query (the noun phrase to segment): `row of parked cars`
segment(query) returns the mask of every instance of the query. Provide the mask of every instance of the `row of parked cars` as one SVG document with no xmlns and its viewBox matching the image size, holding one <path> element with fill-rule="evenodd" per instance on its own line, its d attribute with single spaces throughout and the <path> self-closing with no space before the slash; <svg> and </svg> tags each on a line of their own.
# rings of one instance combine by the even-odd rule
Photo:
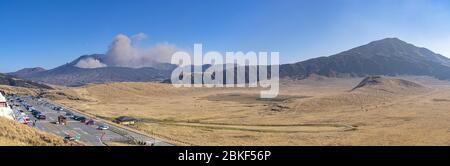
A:
<svg viewBox="0 0 450 166">
<path fill-rule="evenodd" d="M 41 120 L 45 120 L 46 118 L 46 116 L 36 109 L 30 105 L 29 105 L 25 103 L 23 103 L 26 109 L 30 112 L 31 112 L 33 116 L 37 119 Z"/>
<path fill-rule="evenodd" d="M 96 124 L 94 120 L 92 119 L 87 119 L 86 117 L 82 116 L 72 115 L 74 114 L 68 112 L 67 111 L 66 116 L 74 120 L 79 121 L 82 123 L 85 123 L 87 125 L 94 125 Z M 109 129 L 109 126 L 105 125 L 98 125 L 97 129 L 101 130 L 105 130 Z"/>
<path fill-rule="evenodd" d="M 59 106 L 51 106 L 52 110 L 60 112 L 61 111 L 65 111 L 65 115 L 62 117 L 67 118 L 69 118 L 78 121 L 87 125 L 94 125 L 96 124 L 94 120 L 93 119 L 89 119 L 83 116 L 74 115 L 74 114 L 70 112 Z M 17 98 L 17 101 L 21 103 L 29 112 L 31 112 L 34 117 L 36 117 L 36 119 L 45 120 L 47 117 L 39 111 L 30 105 L 26 103 L 25 102 L 25 101 L 19 98 Z M 98 124 L 98 125 L 97 129 L 102 130 L 108 130 L 109 128 L 109 126 L 101 124 Z"/>
<path fill-rule="evenodd" d="M 28 111 L 32 113 L 33 116 L 40 120 L 45 120 L 46 118 L 46 116 L 39 111 L 35 109 L 35 108 L 30 105 L 26 103 L 25 102 L 25 101 L 19 98 L 16 98 L 15 100 L 23 105 L 24 105 L 24 106 Z M 21 111 L 20 109 L 19 112 L 23 113 L 22 109 Z M 17 104 L 14 106 L 18 106 L 18 104 Z M 27 119 L 29 119 L 28 117 Z"/>
</svg>

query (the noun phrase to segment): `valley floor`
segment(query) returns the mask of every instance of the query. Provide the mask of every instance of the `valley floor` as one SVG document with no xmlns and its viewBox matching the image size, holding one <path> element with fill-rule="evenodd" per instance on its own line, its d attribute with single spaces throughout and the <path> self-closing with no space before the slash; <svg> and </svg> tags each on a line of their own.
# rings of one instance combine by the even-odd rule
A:
<svg viewBox="0 0 450 166">
<path fill-rule="evenodd" d="M 282 80 L 280 97 L 270 100 L 259 100 L 259 89 L 243 89 L 175 88 L 168 84 L 148 83 L 117 83 L 103 84 L 59 90 L 48 93 L 47 97 L 57 102 L 86 113 L 110 120 L 120 116 L 132 116 L 141 120 L 134 128 L 165 139 L 177 140 L 180 144 L 195 145 L 450 145 L 450 83 L 423 77 L 409 77 L 403 78 L 423 85 L 427 88 L 389 87 L 367 88 L 355 91 L 351 91 L 363 78 L 341 79 L 315 77 L 304 80 Z"/>
</svg>

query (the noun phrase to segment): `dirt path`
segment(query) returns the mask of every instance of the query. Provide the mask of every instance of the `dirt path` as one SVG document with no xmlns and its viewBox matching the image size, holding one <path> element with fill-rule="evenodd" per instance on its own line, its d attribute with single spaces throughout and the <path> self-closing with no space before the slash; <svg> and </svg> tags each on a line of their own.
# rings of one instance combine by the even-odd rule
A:
<svg viewBox="0 0 450 166">
<path fill-rule="evenodd" d="M 233 124 L 208 123 L 203 123 L 181 122 L 166 122 L 165 125 L 185 126 L 189 127 L 206 128 L 212 129 L 235 130 L 247 131 L 264 132 L 276 132 L 289 133 L 304 132 L 308 133 L 329 132 L 339 132 L 356 130 L 356 128 L 352 126 L 348 125 L 340 124 L 297 124 L 279 125 L 275 124 L 265 125 L 264 124 L 260 125 Z"/>
</svg>

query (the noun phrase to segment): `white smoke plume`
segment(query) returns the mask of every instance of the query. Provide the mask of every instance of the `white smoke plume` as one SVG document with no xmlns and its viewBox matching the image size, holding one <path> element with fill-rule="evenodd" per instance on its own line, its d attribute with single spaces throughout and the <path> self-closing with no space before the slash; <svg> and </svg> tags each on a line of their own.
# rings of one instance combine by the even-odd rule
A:
<svg viewBox="0 0 450 166">
<path fill-rule="evenodd" d="M 181 50 L 174 45 L 166 43 L 158 44 L 149 48 L 138 48 L 133 45 L 135 40 L 142 40 L 148 37 L 145 34 L 141 33 L 136 35 L 133 35 L 132 40 L 125 35 L 120 34 L 116 36 L 114 40 L 110 46 L 108 51 L 106 55 L 106 63 L 111 66 L 130 67 L 134 68 L 147 67 L 151 67 L 155 64 L 160 63 L 169 63 L 172 55 L 176 52 Z"/>
<path fill-rule="evenodd" d="M 151 67 L 156 64 L 163 63 L 170 63 L 171 57 L 174 53 L 181 50 L 172 44 L 166 43 L 160 43 L 148 48 L 139 48 L 133 44 L 137 42 L 146 39 L 147 35 L 143 33 L 139 33 L 130 37 L 120 34 L 115 37 L 108 50 L 105 58 L 101 60 L 102 61 L 92 58 L 88 58 L 80 60 L 75 66 L 82 68 L 96 68 L 109 66 L 124 67 L 136 68 L 147 67 Z"/>
<path fill-rule="evenodd" d="M 115 38 L 106 54 L 106 63 L 109 65 L 114 66 L 127 67 L 131 67 L 135 66 L 138 61 L 138 49 L 137 49 L 132 46 L 132 42 L 127 36 L 120 34 L 115 37 Z"/>
<path fill-rule="evenodd" d="M 97 68 L 106 67 L 107 65 L 100 62 L 99 60 L 92 58 L 88 57 L 90 58 L 86 58 L 79 61 L 77 62 L 79 63 L 75 64 L 75 67 L 84 68 Z"/>
<path fill-rule="evenodd" d="M 136 34 L 131 37 L 132 39 L 132 40 L 136 41 L 140 41 L 148 38 L 149 37 L 145 34 L 143 33 L 139 33 L 137 34 Z"/>
</svg>

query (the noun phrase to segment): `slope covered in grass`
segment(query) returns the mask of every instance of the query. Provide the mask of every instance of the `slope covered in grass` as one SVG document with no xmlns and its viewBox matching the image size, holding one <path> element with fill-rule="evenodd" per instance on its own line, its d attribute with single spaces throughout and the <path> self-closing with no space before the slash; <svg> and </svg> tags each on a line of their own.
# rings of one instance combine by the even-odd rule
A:
<svg viewBox="0 0 450 166">
<path fill-rule="evenodd" d="M 75 142 L 66 142 L 60 137 L 50 134 L 42 132 L 30 127 L 18 123 L 14 121 L 9 120 L 0 117 L 0 146 L 71 146 L 82 145 Z"/>
</svg>

